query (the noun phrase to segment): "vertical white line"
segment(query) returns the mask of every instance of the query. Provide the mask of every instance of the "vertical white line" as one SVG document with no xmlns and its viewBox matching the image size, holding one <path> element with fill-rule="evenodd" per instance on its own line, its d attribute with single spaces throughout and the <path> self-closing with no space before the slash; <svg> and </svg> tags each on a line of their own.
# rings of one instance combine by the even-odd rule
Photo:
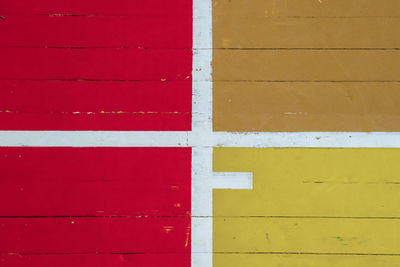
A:
<svg viewBox="0 0 400 267">
<path fill-rule="evenodd" d="M 192 88 L 193 92 L 192 105 L 192 132 L 188 135 L 189 141 L 192 146 L 192 198 L 191 241 L 191 267 L 212 267 L 213 262 L 212 253 L 212 190 L 210 180 L 212 177 L 212 147 L 206 147 L 212 144 L 212 86 L 211 79 L 212 69 L 211 65 L 212 57 L 212 49 L 200 49 L 203 48 L 212 48 L 212 0 L 193 0 L 193 84 Z"/>
<path fill-rule="evenodd" d="M 212 148 L 192 147 L 192 200 L 191 239 L 191 267 L 212 267 L 213 259 L 212 250 L 213 246 L 212 219 L 212 189 L 210 185 L 212 176 Z"/>
<path fill-rule="evenodd" d="M 211 64 L 212 60 L 212 49 L 203 49 L 212 47 L 212 0 L 193 0 L 193 73 L 192 71 L 193 77 L 192 122 L 192 134 L 199 133 L 211 135 L 212 133 L 212 85 L 211 81 L 212 77 L 212 68 Z"/>
</svg>

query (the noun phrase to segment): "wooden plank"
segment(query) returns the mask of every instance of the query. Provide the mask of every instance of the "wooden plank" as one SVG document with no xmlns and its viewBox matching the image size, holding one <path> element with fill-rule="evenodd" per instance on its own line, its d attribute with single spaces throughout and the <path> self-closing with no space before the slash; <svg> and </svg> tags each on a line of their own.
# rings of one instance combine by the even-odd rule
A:
<svg viewBox="0 0 400 267">
<path fill-rule="evenodd" d="M 381 1 L 369 0 L 337 0 L 333 1 L 325 0 L 255 0 L 251 1 L 243 0 L 213 0 L 213 17 L 226 16 L 233 19 L 238 16 L 251 18 L 260 17 L 375 17 L 400 16 L 400 3 L 395 0 L 386 0 L 383 5 Z M 250 19 L 247 24 L 252 24 Z"/>
<path fill-rule="evenodd" d="M 400 167 L 398 163 L 400 156 L 400 150 L 388 148 L 366 149 L 342 149 L 292 148 L 282 149 L 260 148 L 215 148 L 214 152 L 213 169 L 219 172 L 253 172 L 253 190 L 214 190 L 213 200 L 214 216 L 257 216 L 344 217 L 371 218 L 380 217 L 398 217 L 400 212 L 399 205 Z"/>
<path fill-rule="evenodd" d="M 250 218 L 242 217 L 240 218 L 214 218 L 214 252 L 218 253 L 222 252 L 243 253 L 281 252 L 300 253 L 340 253 L 344 254 L 348 253 L 367 254 L 395 254 L 400 255 L 400 242 L 398 231 L 400 224 L 400 220 L 392 220 L 370 219 L 366 220 L 356 219 L 325 219 L 307 218 L 293 219 L 271 218 Z"/>
<path fill-rule="evenodd" d="M 252 131 L 267 132 L 282 131 L 288 132 L 301 131 L 313 131 L 317 132 L 332 131 L 349 131 L 353 132 L 376 131 L 400 131 L 400 111 L 398 107 L 400 102 L 400 83 L 332 83 L 328 82 L 320 83 L 307 82 L 303 83 L 289 82 L 284 83 L 252 82 L 216 82 L 213 87 L 214 110 L 213 119 L 214 131 L 240 131 L 245 132 Z"/>
<path fill-rule="evenodd" d="M 125 49 L 120 49 L 116 48 L 112 49 L 99 48 L 93 49 L 57 49 L 35 48 L 4 48 L 0 50 L 0 58 L 2 58 L 2 63 L 0 66 L 0 79 L 28 79 L 39 80 L 43 79 L 68 80 L 78 80 L 82 79 L 93 80 L 125 80 L 166 81 L 187 80 L 191 80 L 192 58 L 192 50 L 177 50 L 171 49 L 167 50 Z"/>
<path fill-rule="evenodd" d="M 75 114 L 65 113 L 67 114 L 47 113 L 42 114 L 38 113 L 10 113 L 0 113 L 0 117 L 1 125 L 0 130 L 63 130 L 72 131 L 76 130 L 87 131 L 177 131 L 185 131 L 190 130 L 191 124 L 191 113 L 158 113 L 146 112 L 118 114 L 119 111 L 115 112 L 113 111 L 104 117 L 101 110 L 97 117 L 87 113 Z"/>
<path fill-rule="evenodd" d="M 191 206 L 190 197 L 191 193 L 190 170 L 191 148 L 53 148 L 3 147 L 0 150 L 0 167 L 2 171 L 2 178 L 0 184 L 0 202 L 9 204 L 0 206 L 0 216 L 150 216 L 186 216 L 190 214 Z"/>
<path fill-rule="evenodd" d="M 124 93 L 118 97 L 111 96 L 111 88 L 105 89 L 110 83 L 100 85 L 103 90 L 94 92 L 88 84 L 88 92 L 82 86 L 79 90 L 85 97 L 81 99 L 76 97 L 77 89 L 67 93 L 50 93 L 51 88 L 45 88 L 46 83 L 41 84 L 42 88 L 34 92 L 24 88 L 22 94 L 16 90 L 5 90 L 6 94 L 13 94 L 0 101 L 0 129 L 11 130 L 190 130 L 191 124 L 192 17 L 192 1 L 174 1 L 170 3 L 157 0 L 135 3 L 130 1 L 120 0 L 112 4 L 89 1 L 67 1 L 25 0 L 17 3 L 6 3 L 0 7 L 0 29 L 4 37 L 0 42 L 0 57 L 3 63 L 0 69 L 0 79 L 80 81 L 85 80 L 108 81 L 159 81 L 153 84 L 155 91 L 151 89 L 145 94 L 147 99 L 135 98 L 135 93 Z M 175 93 L 164 99 L 165 90 L 158 97 L 159 89 L 176 87 L 178 101 L 184 100 L 187 109 L 167 108 L 166 100 L 173 98 Z M 185 85 L 161 85 L 167 81 L 186 81 Z M 154 104 L 141 108 L 153 100 Z M 52 96 L 53 106 L 47 98 Z M 10 87 L 9 83 L 5 86 L 1 81 L 0 86 Z M 94 99 L 105 96 L 104 100 Z M 17 94 L 24 99 L 16 99 Z M 158 98 L 164 102 L 159 105 Z"/>
<path fill-rule="evenodd" d="M 105 110 L 106 111 L 114 111 L 121 110 L 133 112 L 146 111 L 174 111 L 191 112 L 191 81 L 163 82 L 115 82 L 111 81 L 107 82 L 76 81 L 48 81 L 16 80 L 0 80 L 0 105 L 2 109 L 18 110 L 23 109 L 30 112 L 40 112 L 56 110 L 67 111 L 81 111 L 85 112 Z"/>
<path fill-rule="evenodd" d="M 190 217 L 166 217 L 162 218 L 140 217 L 132 217 L 130 218 L 8 218 L 0 218 L 0 234 L 2 242 L 0 242 L 0 252 L 5 253 L 38 254 L 58 254 L 63 253 L 84 254 L 137 253 L 145 254 L 150 253 L 166 254 L 173 253 L 190 253 Z"/>
<path fill-rule="evenodd" d="M 213 44 L 214 48 L 283 48 L 287 49 L 292 48 L 305 48 L 310 49 L 314 48 L 318 49 L 333 48 L 387 49 L 400 48 L 400 36 L 397 31 L 400 26 L 400 19 L 396 18 L 273 18 L 266 18 L 262 16 L 240 16 L 232 18 L 226 13 L 217 14 L 214 17 L 214 33 Z"/>
<path fill-rule="evenodd" d="M 252 1 L 236 0 L 213 0 L 213 41 L 214 117 L 214 130 L 221 131 L 399 131 L 397 101 L 397 89 L 387 90 L 388 86 L 396 88 L 397 84 L 387 85 L 379 82 L 399 82 L 399 48 L 400 40 L 396 31 L 400 22 L 399 2 L 391 0 L 383 4 L 377 1 L 361 0 L 316 1 L 300 0 L 267 1 L 259 0 Z M 309 82 L 363 82 L 363 84 L 315 84 Z M 294 83 L 277 83 L 280 82 L 307 82 L 304 86 Z M 378 103 L 388 103 L 387 107 Z"/>
<path fill-rule="evenodd" d="M 215 82 L 222 81 L 395 81 L 399 80 L 400 70 L 400 51 L 335 51 L 329 50 L 325 51 L 295 50 L 216 50 L 213 54 L 213 77 Z"/>
<path fill-rule="evenodd" d="M 7 15 L 6 19 L 0 20 L 0 30 L 3 36 L 0 41 L 0 47 L 16 46 L 19 47 L 120 47 L 143 48 L 180 48 L 191 49 L 192 45 L 192 25 L 191 10 L 187 10 L 188 15 L 178 16 L 172 14 L 163 16 L 51 16 L 29 15 Z"/>
<path fill-rule="evenodd" d="M 171 130 L 187 130 L 191 128 L 191 81 L 167 82 L 120 82 L 100 81 L 96 82 L 86 81 L 46 81 L 12 80 L 0 80 L 0 129 L 31 130 Z"/>
<path fill-rule="evenodd" d="M 215 254 L 213 256 L 214 266 L 218 267 L 223 266 L 239 267 L 248 265 L 254 267 L 263 267 L 267 264 L 271 266 L 321 267 L 355 267 L 374 266 L 391 267 L 398 266 L 400 262 L 400 257 L 394 256 L 389 257 L 387 256 L 374 256 L 368 255 L 364 256 L 342 255 L 281 255 L 259 254 Z"/>
<path fill-rule="evenodd" d="M 52 267 L 56 266 L 61 267 L 69 267 L 73 266 L 80 267 L 107 267 L 111 266 L 116 267 L 141 266 L 156 267 L 160 266 L 171 267 L 186 267 L 190 266 L 190 253 L 178 254 L 153 254 L 147 253 L 145 254 L 95 254 L 49 255 L 25 255 L 15 254 L 11 255 L 5 254 L 0 254 L 0 262 L 4 265 L 10 267 Z"/>
<path fill-rule="evenodd" d="M 117 0 L 112 2 L 106 1 L 87 0 L 83 1 L 77 0 L 61 0 L 57 1 L 45 0 L 22 0 L 20 1 L 9 1 L 1 4 L 0 12 L 4 14 L 14 14 L 18 13 L 35 14 L 50 14 L 97 15 L 129 15 L 160 16 L 169 14 L 173 14 L 183 16 L 192 10 L 192 0 L 176 0 L 172 1 L 156 0 L 143 1 Z"/>
</svg>

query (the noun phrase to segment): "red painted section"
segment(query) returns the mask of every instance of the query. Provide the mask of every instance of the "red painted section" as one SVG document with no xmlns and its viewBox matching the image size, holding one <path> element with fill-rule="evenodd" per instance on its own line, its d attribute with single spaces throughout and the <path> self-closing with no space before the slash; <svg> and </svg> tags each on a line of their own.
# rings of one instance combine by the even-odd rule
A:
<svg viewBox="0 0 400 267">
<path fill-rule="evenodd" d="M 190 253 L 190 217 L 174 218 L 30 218 L 24 219 L 0 218 L 0 252 L 5 253 L 21 253 L 25 254 L 50 253 L 105 253 L 180 253 Z"/>
<path fill-rule="evenodd" d="M 6 19 L 0 20 L 0 31 L 5 38 L 0 38 L 0 46 L 35 47 L 119 47 L 142 48 L 159 48 L 186 49 L 190 50 L 192 47 L 192 38 L 191 34 L 192 30 L 191 15 L 190 11 L 178 16 L 175 14 L 167 14 L 163 16 L 53 16 L 23 15 L 8 15 Z"/>
<path fill-rule="evenodd" d="M 190 266 L 191 148 L 125 148 L 11 147 L 1 147 L 0 152 L 0 202 L 7 205 L 0 205 L 0 266 L 14 267 L 29 266 L 147 266 Z"/>
<path fill-rule="evenodd" d="M 3 61 L 0 65 L 0 79 L 26 79 L 39 80 L 43 79 L 62 80 L 75 80 L 86 79 L 90 80 L 155 81 L 163 81 L 190 80 L 191 76 L 192 62 L 191 64 L 192 51 L 188 50 L 164 49 L 125 49 L 115 48 L 111 49 L 107 48 L 79 49 L 13 48 L 2 48 L 0 51 L 0 57 Z"/>
<path fill-rule="evenodd" d="M 124 216 L 189 216 L 191 207 L 191 148 L 55 148 L 1 147 L 0 152 L 0 167 L 1 171 L 0 190 L 0 203 L 8 203 L 0 206 L 0 216 L 107 216 L 111 215 Z"/>
<path fill-rule="evenodd" d="M 191 115 L 186 113 L 184 114 L 140 114 L 136 115 L 122 114 L 115 114 L 104 116 L 101 114 L 96 117 L 89 115 L 74 116 L 61 114 L 56 116 L 52 114 L 40 114 L 37 112 L 29 114 L 23 114 L 23 117 L 19 114 L 0 114 L 0 130 L 79 130 L 83 131 L 90 130 L 114 130 L 129 131 L 133 130 L 154 131 L 182 131 L 190 129 Z"/>
<path fill-rule="evenodd" d="M 140 1 L 122 0 L 111 1 L 77 0 L 50 1 L 46 0 L 22 0 L 20 1 L 7 1 L 0 5 L 0 31 L 2 35 L 0 42 L 0 57 L 3 61 L 0 65 L 0 91 L 7 96 L 0 98 L 0 130 L 118 130 L 187 131 L 191 129 L 192 20 L 192 1 L 184 0 L 165 1 L 161 0 Z M 116 86 L 109 81 L 117 81 L 128 84 Z M 82 81 L 86 81 L 87 92 L 84 92 Z M 33 85 L 34 81 L 41 82 L 40 87 Z M 45 81 L 59 81 L 56 85 Z M 11 82 L 3 80 L 15 80 L 16 86 Z M 174 109 L 166 108 L 170 104 Z M 10 97 L 10 92 L 17 93 Z"/>
<path fill-rule="evenodd" d="M 35 48 L 31 49 L 9 48 L 2 48 L 0 52 L 1 63 L 0 68 L 0 79 L 28 79 L 73 80 L 78 83 L 81 79 L 97 80 L 101 81 L 116 80 L 130 82 L 136 82 L 134 91 L 140 81 L 156 81 L 160 82 L 187 81 L 184 85 L 187 93 L 183 95 L 187 104 L 191 103 L 191 60 L 192 52 L 188 50 L 154 50 L 132 49 L 49 49 Z M 114 114 L 105 118 L 103 114 L 87 115 L 64 114 L 52 115 L 58 112 L 67 112 L 73 108 L 60 110 L 60 108 L 49 110 L 43 116 L 41 110 L 31 108 L 32 112 L 28 114 L 21 110 L 17 110 L 0 118 L 1 129 L 30 130 L 191 130 L 190 115 L 186 110 L 175 110 L 177 113 Z M 101 92 L 97 92 L 92 95 L 92 99 L 97 99 L 98 106 L 108 100 L 108 95 L 114 95 L 113 88 L 108 87 L 106 96 Z M 131 101 L 129 110 L 138 111 L 136 106 L 137 100 L 127 97 Z M 40 103 L 52 101 L 51 95 L 42 95 Z M 142 101 L 149 102 L 158 97 L 156 89 L 151 96 Z M 0 106 L 4 107 L 10 104 L 6 99 L 0 99 Z M 65 99 L 61 106 L 75 105 Z M 78 112 L 90 110 L 85 105 Z M 157 105 L 153 105 L 152 111 L 160 109 Z M 121 107 L 111 111 L 125 111 Z M 39 103 L 32 103 L 28 108 L 35 106 Z M 80 98 L 79 94 L 75 96 L 76 100 Z M 99 100 L 99 94 L 104 96 Z M 177 90 L 182 91 L 178 86 Z"/>
<path fill-rule="evenodd" d="M 50 0 L 19 0 L 17 1 L 3 1 L 0 7 L 0 12 L 4 14 L 26 13 L 31 14 L 64 14 L 87 15 L 154 15 L 159 16 L 167 14 L 172 14 L 181 15 L 192 9 L 192 0 L 149 0 L 143 1 L 121 0 L 108 1 L 90 0 L 60 0 L 56 1 Z"/>
<path fill-rule="evenodd" d="M 191 81 L 167 82 L 129 82 L 51 81 L 0 80 L 0 130 L 50 130 L 55 128 L 61 130 L 72 130 L 76 129 L 85 130 L 185 130 L 190 129 L 191 121 L 191 98 Z"/>
<path fill-rule="evenodd" d="M 0 130 L 153 130 L 158 131 L 191 130 L 192 48 L 192 1 L 184 0 L 167 1 L 163 0 L 136 1 L 128 0 L 103 1 L 93 0 L 19 0 L 0 3 L 0 59 Z M 55 148 L 1 147 L 0 152 L 0 203 L 7 203 L 0 206 L 0 266 L 14 267 L 29 266 L 117 266 L 190 266 L 191 154 L 191 148 Z"/>
<path fill-rule="evenodd" d="M 50 255 L 14 255 L 0 254 L 0 266 L 15 267 L 77 267 L 131 267 L 135 266 L 142 267 L 177 267 L 190 266 L 190 254 L 187 253 L 183 254 L 149 254 L 107 254 L 106 255 L 100 254 L 94 254 Z"/>
</svg>

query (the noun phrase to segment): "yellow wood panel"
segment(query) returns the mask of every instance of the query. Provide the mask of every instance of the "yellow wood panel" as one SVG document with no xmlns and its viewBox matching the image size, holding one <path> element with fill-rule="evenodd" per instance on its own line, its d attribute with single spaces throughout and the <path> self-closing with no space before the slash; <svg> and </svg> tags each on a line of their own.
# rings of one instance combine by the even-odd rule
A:
<svg viewBox="0 0 400 267">
<path fill-rule="evenodd" d="M 400 149 L 322 149 L 290 148 L 284 149 L 262 148 L 214 148 L 214 171 L 231 172 L 253 172 L 253 190 L 214 190 L 214 216 L 322 216 L 345 217 L 400 217 Z"/>
<path fill-rule="evenodd" d="M 341 256 L 333 255 L 289 255 L 237 254 L 214 254 L 214 267 L 395 267 L 400 266 L 400 257 L 394 256 L 390 257 L 384 256 L 351 256 L 345 255 Z"/>
<path fill-rule="evenodd" d="M 213 123 L 215 131 L 336 131 L 400 131 L 400 83 L 285 83 L 251 82 L 220 82 L 214 83 L 213 90 Z"/>
<path fill-rule="evenodd" d="M 303 253 L 331 253 L 400 254 L 400 220 L 390 219 L 329 219 L 307 218 L 294 219 L 280 218 L 214 218 L 214 253 L 227 252 L 238 253 L 261 252 L 280 252 Z"/>
<path fill-rule="evenodd" d="M 329 149 L 309 148 L 214 148 L 213 170 L 220 172 L 253 172 L 253 190 L 213 190 L 213 234 L 214 266 L 233 266 L 328 267 L 388 266 L 393 267 L 400 265 L 400 163 L 400 149 L 390 148 L 357 148 L 345 149 L 333 148 Z"/>
<path fill-rule="evenodd" d="M 322 50 L 243 50 L 215 50 L 213 53 L 213 78 L 215 82 L 222 81 L 330 81 L 394 81 L 399 80 L 400 74 L 400 51 L 382 51 Z"/>
</svg>

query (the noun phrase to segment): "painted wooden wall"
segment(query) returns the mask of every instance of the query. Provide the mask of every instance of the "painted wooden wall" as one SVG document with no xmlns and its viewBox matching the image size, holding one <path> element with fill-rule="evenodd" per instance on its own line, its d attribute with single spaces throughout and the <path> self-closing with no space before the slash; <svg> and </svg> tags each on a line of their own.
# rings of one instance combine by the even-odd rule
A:
<svg viewBox="0 0 400 267">
<path fill-rule="evenodd" d="M 120 0 L 111 1 L 77 0 L 4 0 L 0 5 L 0 231 L 0 266 L 10 267 L 91 266 L 164 266 L 221 267 L 232 266 L 329 267 L 400 266 L 399 172 L 400 122 L 400 36 L 400 2 L 393 0 Z"/>
<path fill-rule="evenodd" d="M 293 1 L 257 0 L 253 1 L 237 0 L 213 0 L 213 34 L 214 130 L 221 131 L 284 132 L 333 132 L 337 131 L 354 132 L 400 131 L 399 106 L 400 100 L 399 80 L 400 74 L 399 29 L 400 3 L 395 0 L 380 1 L 364 0 L 297 0 Z"/>
<path fill-rule="evenodd" d="M 187 0 L 153 1 L 74 1 L 25 0 L 21 1 L 1 1 L 0 6 L 0 130 L 59 131 L 128 131 L 186 131 L 191 129 L 192 65 L 192 2 Z M 2 146 L 0 152 L 0 266 L 14 267 L 31 266 L 190 266 L 191 250 L 190 226 L 191 196 L 191 148 L 43 147 L 10 147 Z"/>
<path fill-rule="evenodd" d="M 226 132 L 242 132 L 243 136 L 265 132 L 324 132 L 400 132 L 400 44 L 399 33 L 400 1 L 342 0 L 253 0 L 213 0 L 213 131 Z M 213 193 L 213 267 L 238 266 L 331 267 L 400 266 L 399 167 L 400 154 L 398 149 L 338 148 L 249 148 L 213 148 L 213 171 L 218 172 L 253 172 L 253 190 L 215 189 Z M 371 144 L 358 141 L 358 145 L 367 146 Z M 333 139 L 328 146 L 338 146 Z M 310 135 L 308 139 L 322 139 L 318 137 Z M 273 146 L 274 141 L 266 139 Z"/>
<path fill-rule="evenodd" d="M 25 0 L 23 1 L 3 1 L 0 5 L 0 31 L 3 36 L 0 41 L 0 56 L 2 63 L 0 67 L 0 129 L 5 130 L 179 130 L 191 130 L 191 103 L 192 35 L 192 2 L 187 0 L 167 1 L 131 1 L 119 0 L 115 2 L 101 1 L 61 1 Z"/>
</svg>

